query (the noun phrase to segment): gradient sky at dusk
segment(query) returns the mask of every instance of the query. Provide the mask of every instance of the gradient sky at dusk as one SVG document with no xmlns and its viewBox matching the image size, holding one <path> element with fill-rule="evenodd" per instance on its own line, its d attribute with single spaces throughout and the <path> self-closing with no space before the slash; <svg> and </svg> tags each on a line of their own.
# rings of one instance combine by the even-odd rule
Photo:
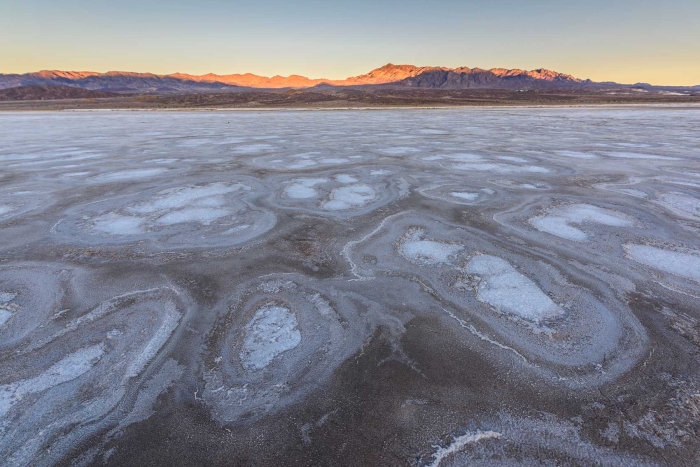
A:
<svg viewBox="0 0 700 467">
<path fill-rule="evenodd" d="M 0 73 L 21 73 L 46 69 L 100 71 L 117 70 L 162 73 L 183 72 L 195 74 L 214 73 L 296 74 L 334 79 L 360 74 L 387 63 L 443 66 L 496 67 L 532 69 L 542 67 L 597 81 L 611 80 L 624 83 L 643 82 L 672 85 L 700 85 L 700 0 L 590 0 L 586 1 L 526 0 L 445 0 L 441 1 L 387 0 L 362 1 L 276 0 L 235 1 L 209 0 L 190 1 L 176 0 L 0 0 Z"/>
</svg>

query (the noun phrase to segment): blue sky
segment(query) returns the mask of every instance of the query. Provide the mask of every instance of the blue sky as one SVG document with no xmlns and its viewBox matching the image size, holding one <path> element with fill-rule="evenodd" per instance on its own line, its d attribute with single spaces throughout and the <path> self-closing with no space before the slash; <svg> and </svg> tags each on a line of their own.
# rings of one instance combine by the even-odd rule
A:
<svg viewBox="0 0 700 467">
<path fill-rule="evenodd" d="M 312 77 L 339 78 L 360 74 L 389 62 L 402 64 L 535 69 L 542 67 L 600 81 L 637 82 L 686 85 L 700 84 L 700 0 L 637 1 L 621 0 L 574 2 L 547 0 L 440 1 L 386 0 L 365 1 L 269 0 L 247 1 L 119 0 L 0 0 L 0 72 L 9 73 L 53 69 L 100 71 L 117 70 L 162 73 L 183 72 L 195 74 L 213 73 L 299 74 Z"/>
</svg>

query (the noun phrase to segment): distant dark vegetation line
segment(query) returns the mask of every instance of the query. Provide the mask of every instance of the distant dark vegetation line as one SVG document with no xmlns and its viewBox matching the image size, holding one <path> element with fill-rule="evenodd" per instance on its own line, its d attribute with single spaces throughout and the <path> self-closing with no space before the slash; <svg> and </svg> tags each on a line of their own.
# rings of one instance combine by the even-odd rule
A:
<svg viewBox="0 0 700 467">
<path fill-rule="evenodd" d="M 518 91 L 499 89 L 471 89 L 463 90 L 375 87 L 359 89 L 355 88 L 316 88 L 300 90 L 248 90 L 244 92 L 215 92 L 150 94 L 119 94 L 62 86 L 35 85 L 0 90 L 0 110 L 121 109 L 255 108 L 298 108 L 321 109 L 325 108 L 402 107 L 437 107 L 503 105 L 511 106 L 526 105 L 558 105 L 700 103 L 700 92 L 682 94 L 662 91 L 610 90 L 583 90 L 579 89 Z"/>
</svg>

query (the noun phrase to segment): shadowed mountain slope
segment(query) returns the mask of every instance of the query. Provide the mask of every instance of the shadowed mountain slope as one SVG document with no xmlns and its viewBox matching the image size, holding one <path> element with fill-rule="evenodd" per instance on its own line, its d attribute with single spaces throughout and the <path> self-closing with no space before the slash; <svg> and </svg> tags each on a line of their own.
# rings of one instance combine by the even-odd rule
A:
<svg viewBox="0 0 700 467">
<path fill-rule="evenodd" d="M 62 85 L 85 89 L 124 93 L 154 94 L 243 91 L 253 89 L 261 89 L 353 87 L 372 87 L 377 86 L 403 88 L 444 89 L 492 89 L 525 90 L 541 89 L 545 90 L 562 89 L 628 89 L 633 87 L 644 89 L 683 89 L 690 90 L 695 88 L 661 87 L 644 84 L 628 85 L 613 83 L 599 83 L 544 69 L 530 70 L 495 68 L 489 70 L 465 67 L 453 68 L 387 64 L 368 73 L 342 80 L 313 79 L 298 75 L 265 77 L 252 74 L 239 74 L 219 75 L 215 74 L 193 75 L 178 73 L 163 75 L 114 71 L 105 73 L 62 71 L 44 71 L 22 74 L 0 74 L 0 89 L 34 85 Z"/>
</svg>

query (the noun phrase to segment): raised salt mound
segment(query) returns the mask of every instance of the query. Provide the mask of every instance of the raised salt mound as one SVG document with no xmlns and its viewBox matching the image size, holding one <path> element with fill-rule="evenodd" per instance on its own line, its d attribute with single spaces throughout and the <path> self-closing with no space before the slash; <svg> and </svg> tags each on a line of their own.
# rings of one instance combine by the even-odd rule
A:
<svg viewBox="0 0 700 467">
<path fill-rule="evenodd" d="M 63 291 L 58 285 L 56 278 L 60 271 L 49 266 L 36 264 L 22 264 L 0 269 L 0 349 L 10 348 L 23 340 L 38 328 L 43 327 L 50 319 L 52 313 L 56 312 L 63 295 Z"/>
<path fill-rule="evenodd" d="M 477 255 L 470 260 L 464 269 L 465 273 L 478 275 L 481 279 L 478 284 L 477 291 L 479 300 L 487 303 L 499 311 L 513 314 L 536 323 L 563 315 L 563 310 L 550 299 L 532 280 L 520 273 L 506 261 L 499 257 L 488 255 Z"/>
<path fill-rule="evenodd" d="M 43 392 L 54 387 L 73 380 L 90 370 L 104 355 L 104 345 L 95 345 L 80 349 L 68 355 L 54 364 L 37 376 L 0 386 L 0 416 L 4 417 L 14 404 L 27 396 Z"/>
<path fill-rule="evenodd" d="M 318 178 L 314 179 L 297 179 L 291 184 L 285 187 L 284 193 L 287 198 L 296 199 L 301 199 L 316 198 L 318 195 L 318 191 L 314 188 L 314 186 L 325 183 L 329 180 L 322 178 Z"/>
<path fill-rule="evenodd" d="M 638 244 L 625 244 L 624 247 L 629 257 L 637 262 L 661 271 L 665 272 L 698 282 L 700 282 L 700 255 L 694 254 L 683 253 L 651 246 Z"/>
<path fill-rule="evenodd" d="M 82 279 L 62 280 L 56 272 L 59 266 L 41 265 L 47 275 L 28 275 L 30 265 L 5 269 L 0 280 L 0 289 L 13 288 L 13 293 L 1 292 L 4 305 L 14 305 L 13 316 L 2 326 L 3 344 L 13 357 L 0 362 L 0 452 L 0 457 L 9 465 L 54 465 L 80 443 L 96 433 L 111 428 L 132 410 L 149 410 L 160 391 L 140 391 L 141 378 L 147 369 L 161 365 L 158 356 L 177 328 L 186 309 L 181 299 L 182 293 L 169 286 L 126 292 L 86 310 L 77 305 L 62 311 L 56 306 L 64 291 L 54 292 L 66 284 L 78 289 L 65 292 L 78 297 L 86 296 L 84 286 L 96 289 L 120 287 L 90 282 L 80 286 Z M 61 267 L 61 278 L 71 279 L 72 271 Z M 131 397 L 138 395 L 141 409 L 134 408 Z M 169 381 L 157 381 L 158 387 L 168 387 Z M 118 405 L 120 413 L 108 417 Z M 40 279 L 35 283 L 24 281 L 33 277 Z"/>
<path fill-rule="evenodd" d="M 301 275 L 279 274 L 242 284 L 222 306 L 225 311 L 225 318 L 211 333 L 205 353 L 203 378 L 206 382 L 203 399 L 211 407 L 214 418 L 221 422 L 255 419 L 267 413 L 275 412 L 304 396 L 324 382 L 341 363 L 359 349 L 374 327 L 369 319 L 384 315 L 379 305 L 363 299 L 360 312 L 358 304 L 359 295 L 342 291 Z"/>
<path fill-rule="evenodd" d="M 152 246 L 183 247 L 228 245 L 241 243 L 260 235 L 274 226 L 275 218 L 273 214 L 256 208 L 247 203 L 247 199 L 257 195 L 260 189 L 253 189 L 257 184 L 253 181 L 233 183 L 217 182 L 170 188 L 153 193 L 135 194 L 120 206 L 109 200 L 70 210 L 68 220 L 57 225 L 56 232 L 69 234 L 72 238 L 91 243 L 126 243 L 144 240 L 153 240 Z"/>
<path fill-rule="evenodd" d="M 479 197 L 479 193 L 467 192 L 450 192 L 450 195 L 456 198 L 468 201 L 474 201 Z"/>
<path fill-rule="evenodd" d="M 15 208 L 11 206 L 7 205 L 0 205 L 0 219 L 1 219 L 3 215 L 7 214 L 15 210 Z"/>
<path fill-rule="evenodd" d="M 377 195 L 375 191 L 371 186 L 363 184 L 358 184 L 336 188 L 330 192 L 330 200 L 321 205 L 322 209 L 333 211 L 342 211 L 364 206 L 375 199 Z"/>
<path fill-rule="evenodd" d="M 347 218 L 366 214 L 408 193 L 407 182 L 399 177 L 391 177 L 393 172 L 384 170 L 371 170 L 363 169 L 350 172 L 334 173 L 320 173 L 318 177 L 294 178 L 290 180 L 285 177 L 274 177 L 268 182 L 273 185 L 279 185 L 283 188 L 277 190 L 273 202 L 282 208 L 300 210 L 313 214 L 329 215 L 335 217 Z"/>
<path fill-rule="evenodd" d="M 574 420 L 569 420 L 548 412 L 542 411 L 531 417 L 518 416 L 505 412 L 490 414 L 484 428 L 465 432 L 463 426 L 458 425 L 452 437 L 447 442 L 443 438 L 431 443 L 425 442 L 423 449 L 424 453 L 416 464 L 427 467 L 453 467 L 462 466 L 499 467 L 565 465 L 608 467 L 657 467 L 658 463 L 647 458 L 622 452 L 617 446 L 603 445 L 593 442 L 584 432 L 581 425 Z M 627 436 L 634 437 L 639 431 L 627 430 Z M 654 422 L 647 421 L 647 426 L 657 428 Z M 478 422 L 473 426 L 479 426 Z"/>
<path fill-rule="evenodd" d="M 349 272 L 358 281 L 373 281 L 391 277 L 415 282 L 435 300 L 435 306 L 427 308 L 477 338 L 476 350 L 489 345 L 501 356 L 529 362 L 527 368 L 576 386 L 587 386 L 627 371 L 644 349 L 646 338 L 645 330 L 606 282 L 566 263 L 542 261 L 513 249 L 510 242 L 487 236 L 480 230 L 463 224 L 449 223 L 435 215 L 410 212 L 387 217 L 372 230 L 347 244 L 342 251 L 349 264 Z M 605 366 L 605 374 L 597 370 L 595 365 Z"/>
<path fill-rule="evenodd" d="M 16 296 L 16 294 L 11 292 L 0 292 L 0 329 L 10 318 L 15 310 L 15 306 L 10 303 Z"/>
<path fill-rule="evenodd" d="M 335 176 L 336 180 L 341 183 L 347 184 L 351 183 L 355 183 L 359 181 L 358 179 L 350 175 L 346 174 L 339 174 Z"/>
<path fill-rule="evenodd" d="M 680 216 L 686 218 L 693 220 L 700 220 L 700 199 L 681 192 L 672 192 L 663 194 L 657 199 L 656 203 L 665 207 Z"/>
<path fill-rule="evenodd" d="M 484 201 L 492 197 L 496 193 L 493 189 L 485 187 L 479 189 L 477 184 L 470 183 L 469 185 L 445 182 L 442 183 L 438 182 L 417 189 L 418 192 L 425 197 L 450 203 L 469 205 Z"/>
<path fill-rule="evenodd" d="M 629 227 L 634 224 L 628 217 L 621 213 L 614 211 L 587 204 L 576 204 L 558 208 L 551 210 L 545 217 L 536 217 L 529 220 L 530 224 L 538 230 L 547 233 L 563 238 L 575 241 L 585 241 L 589 238 L 586 233 L 579 229 L 570 225 L 571 224 L 597 223 L 602 225 L 618 227 Z"/>
<path fill-rule="evenodd" d="M 401 255 L 413 262 L 420 264 L 438 265 L 439 264 L 451 264 L 456 254 L 464 249 L 463 245 L 424 239 L 426 232 L 422 229 L 411 229 L 404 237 L 399 240 L 398 249 Z"/>
<path fill-rule="evenodd" d="M 50 207 L 54 202 L 54 198 L 51 193 L 52 186 L 48 182 L 39 189 L 13 189 L 9 187 L 2 191 L 3 183 L 0 182 L 0 225 L 6 221 L 22 219 L 29 215 L 33 215 Z"/>
</svg>

